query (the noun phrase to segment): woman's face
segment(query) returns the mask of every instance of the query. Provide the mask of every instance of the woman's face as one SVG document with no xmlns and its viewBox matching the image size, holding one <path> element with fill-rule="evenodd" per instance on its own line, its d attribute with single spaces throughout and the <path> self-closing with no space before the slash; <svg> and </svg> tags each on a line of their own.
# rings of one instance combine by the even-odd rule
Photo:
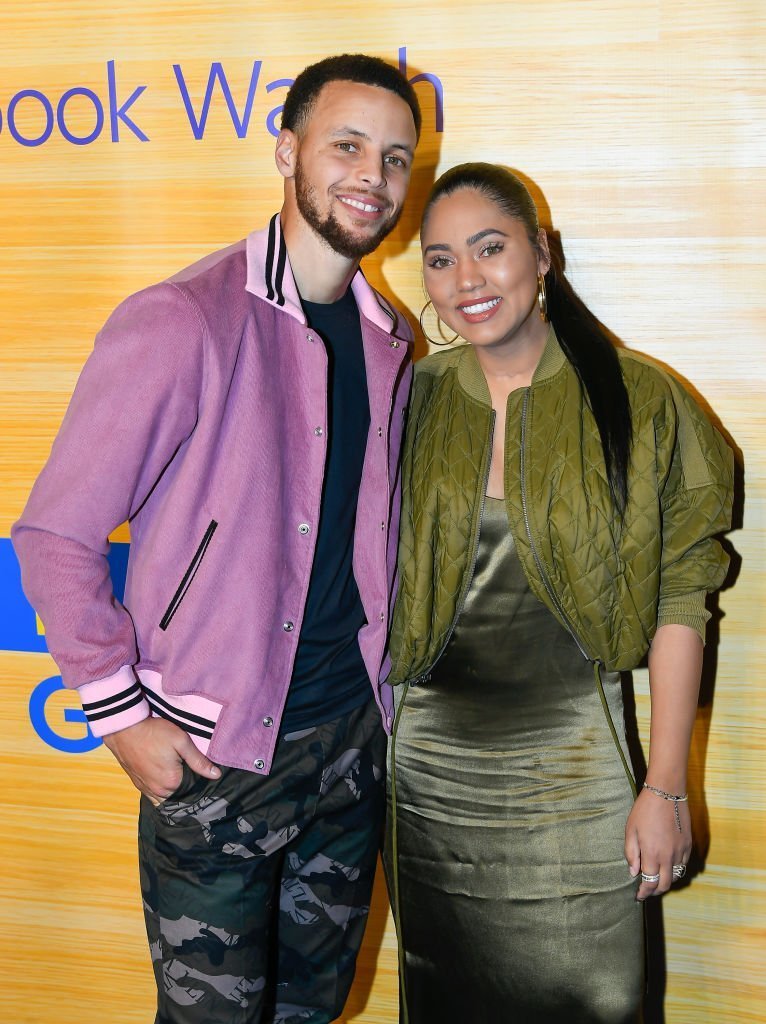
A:
<svg viewBox="0 0 766 1024">
<path fill-rule="evenodd" d="M 537 303 L 538 273 L 545 273 L 550 265 L 544 231 L 540 233 L 541 255 L 532 247 L 524 223 L 507 215 L 491 200 L 474 189 L 464 188 L 441 198 L 432 206 L 421 234 L 424 283 L 435 310 L 442 321 L 471 344 L 479 347 L 500 346 L 512 340 L 535 337 L 548 329 L 540 318 Z"/>
</svg>

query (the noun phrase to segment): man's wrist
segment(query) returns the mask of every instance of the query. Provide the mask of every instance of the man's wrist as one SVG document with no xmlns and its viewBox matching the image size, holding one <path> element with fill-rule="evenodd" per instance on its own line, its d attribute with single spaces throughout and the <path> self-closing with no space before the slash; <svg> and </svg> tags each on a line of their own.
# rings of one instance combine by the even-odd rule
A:
<svg viewBox="0 0 766 1024">
<path fill-rule="evenodd" d="M 101 737 L 123 730 L 150 716 L 149 705 L 144 696 L 141 685 L 131 665 L 125 665 L 111 675 L 82 685 L 78 688 L 89 727 L 93 735 Z"/>
</svg>

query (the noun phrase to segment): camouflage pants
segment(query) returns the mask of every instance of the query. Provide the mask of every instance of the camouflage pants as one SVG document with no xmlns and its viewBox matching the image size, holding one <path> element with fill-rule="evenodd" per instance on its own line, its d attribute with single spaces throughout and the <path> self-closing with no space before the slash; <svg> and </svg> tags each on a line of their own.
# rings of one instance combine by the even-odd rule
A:
<svg viewBox="0 0 766 1024">
<path fill-rule="evenodd" d="M 146 923 L 158 991 L 158 1024 L 325 1024 L 339 1017 L 348 994 L 367 916 L 383 821 L 385 739 L 376 705 L 372 702 L 332 722 L 281 737 L 269 777 L 225 767 L 219 780 L 205 780 L 186 769 L 181 787 L 157 808 L 142 798 L 139 832 L 139 856 Z"/>
</svg>

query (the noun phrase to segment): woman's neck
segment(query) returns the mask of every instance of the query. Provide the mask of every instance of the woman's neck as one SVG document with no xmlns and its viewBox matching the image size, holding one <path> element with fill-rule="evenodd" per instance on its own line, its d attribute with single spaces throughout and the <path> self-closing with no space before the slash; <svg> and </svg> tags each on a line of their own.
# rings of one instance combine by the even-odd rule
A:
<svg viewBox="0 0 766 1024">
<path fill-rule="evenodd" d="M 548 324 L 538 319 L 536 324 L 523 336 L 516 335 L 511 339 L 495 346 L 476 346 L 474 350 L 477 360 L 486 380 L 493 399 L 502 396 L 506 397 L 513 391 L 530 385 L 545 348 L 549 331 Z"/>
</svg>

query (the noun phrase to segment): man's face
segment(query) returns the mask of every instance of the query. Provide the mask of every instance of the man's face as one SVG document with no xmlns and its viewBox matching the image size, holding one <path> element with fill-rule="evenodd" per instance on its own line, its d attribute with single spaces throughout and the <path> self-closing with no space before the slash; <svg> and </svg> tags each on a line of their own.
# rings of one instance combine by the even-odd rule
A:
<svg viewBox="0 0 766 1024">
<path fill-rule="evenodd" d="M 301 216 L 334 252 L 351 259 L 358 259 L 372 252 L 398 222 L 408 187 L 416 142 L 416 133 L 412 113 L 407 103 L 394 93 L 382 88 L 345 81 L 333 81 L 323 87 L 298 142 L 294 177 L 297 207 Z"/>
</svg>

